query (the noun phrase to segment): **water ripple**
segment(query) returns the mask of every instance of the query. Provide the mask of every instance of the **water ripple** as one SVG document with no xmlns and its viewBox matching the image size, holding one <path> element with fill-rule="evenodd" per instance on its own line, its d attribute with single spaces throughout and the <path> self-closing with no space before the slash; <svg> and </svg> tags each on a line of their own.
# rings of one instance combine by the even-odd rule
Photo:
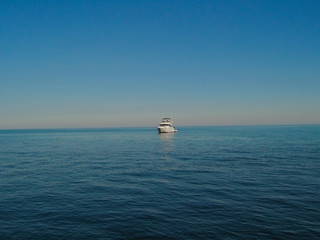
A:
<svg viewBox="0 0 320 240">
<path fill-rule="evenodd" d="M 7 239 L 318 239 L 320 235 L 320 161 L 320 126 L 298 127 L 235 127 L 183 128 L 176 134 L 159 135 L 152 129 L 116 129 L 57 131 L 34 130 L 26 131 L 0 132 L 0 239 Z"/>
</svg>

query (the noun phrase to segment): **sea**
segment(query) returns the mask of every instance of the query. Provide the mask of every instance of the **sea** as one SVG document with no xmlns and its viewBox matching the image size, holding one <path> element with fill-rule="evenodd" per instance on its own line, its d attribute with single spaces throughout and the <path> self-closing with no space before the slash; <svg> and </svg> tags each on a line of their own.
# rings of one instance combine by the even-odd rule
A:
<svg viewBox="0 0 320 240">
<path fill-rule="evenodd" d="M 320 239 L 320 125 L 291 125 L 289 126 L 228 126 L 206 127 L 179 127 L 177 133 L 158 134 L 156 128 L 57 129 L 25 130 L 0 130 L 0 239 L 36 239 L 187 239 L 228 239 L 305 240 Z"/>
</svg>

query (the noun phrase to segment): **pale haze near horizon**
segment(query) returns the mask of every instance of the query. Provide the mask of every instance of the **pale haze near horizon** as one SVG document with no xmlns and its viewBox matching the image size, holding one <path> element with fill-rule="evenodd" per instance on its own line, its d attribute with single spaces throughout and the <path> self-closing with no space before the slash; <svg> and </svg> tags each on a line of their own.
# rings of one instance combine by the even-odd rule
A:
<svg viewBox="0 0 320 240">
<path fill-rule="evenodd" d="M 37 128 L 156 126 L 163 117 L 172 117 L 177 126 L 225 125 L 320 124 L 320 1 L 89 1 L 19 1 L 13 0 L 0 2 L 0 129 Z"/>
</svg>

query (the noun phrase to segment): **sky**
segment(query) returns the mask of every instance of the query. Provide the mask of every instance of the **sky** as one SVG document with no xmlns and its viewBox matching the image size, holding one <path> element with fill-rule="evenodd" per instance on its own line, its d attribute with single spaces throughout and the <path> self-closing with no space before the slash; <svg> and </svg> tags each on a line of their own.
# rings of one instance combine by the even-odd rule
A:
<svg viewBox="0 0 320 240">
<path fill-rule="evenodd" d="M 304 124 L 320 124 L 320 0 L 261 0 L 257 1 L 239 0 L 192 0 L 137 0 L 133 1 L 117 0 L 0 0 L 0 129 L 45 128 L 132 127 L 156 126 L 163 117 L 172 117 L 176 126 Z"/>
</svg>

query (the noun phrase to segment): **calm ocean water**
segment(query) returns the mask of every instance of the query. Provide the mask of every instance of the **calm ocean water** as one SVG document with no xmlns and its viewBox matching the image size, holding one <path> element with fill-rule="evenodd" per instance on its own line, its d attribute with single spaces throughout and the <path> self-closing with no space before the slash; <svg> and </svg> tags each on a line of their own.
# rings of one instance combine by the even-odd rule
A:
<svg viewBox="0 0 320 240">
<path fill-rule="evenodd" d="M 155 128 L 84 129 L 78 130 L 0 130 L 0 239 L 247 239 L 320 239 L 320 125 L 312 126 L 265 126 L 243 127 L 180 127 L 178 134 L 158 134 Z"/>
</svg>

